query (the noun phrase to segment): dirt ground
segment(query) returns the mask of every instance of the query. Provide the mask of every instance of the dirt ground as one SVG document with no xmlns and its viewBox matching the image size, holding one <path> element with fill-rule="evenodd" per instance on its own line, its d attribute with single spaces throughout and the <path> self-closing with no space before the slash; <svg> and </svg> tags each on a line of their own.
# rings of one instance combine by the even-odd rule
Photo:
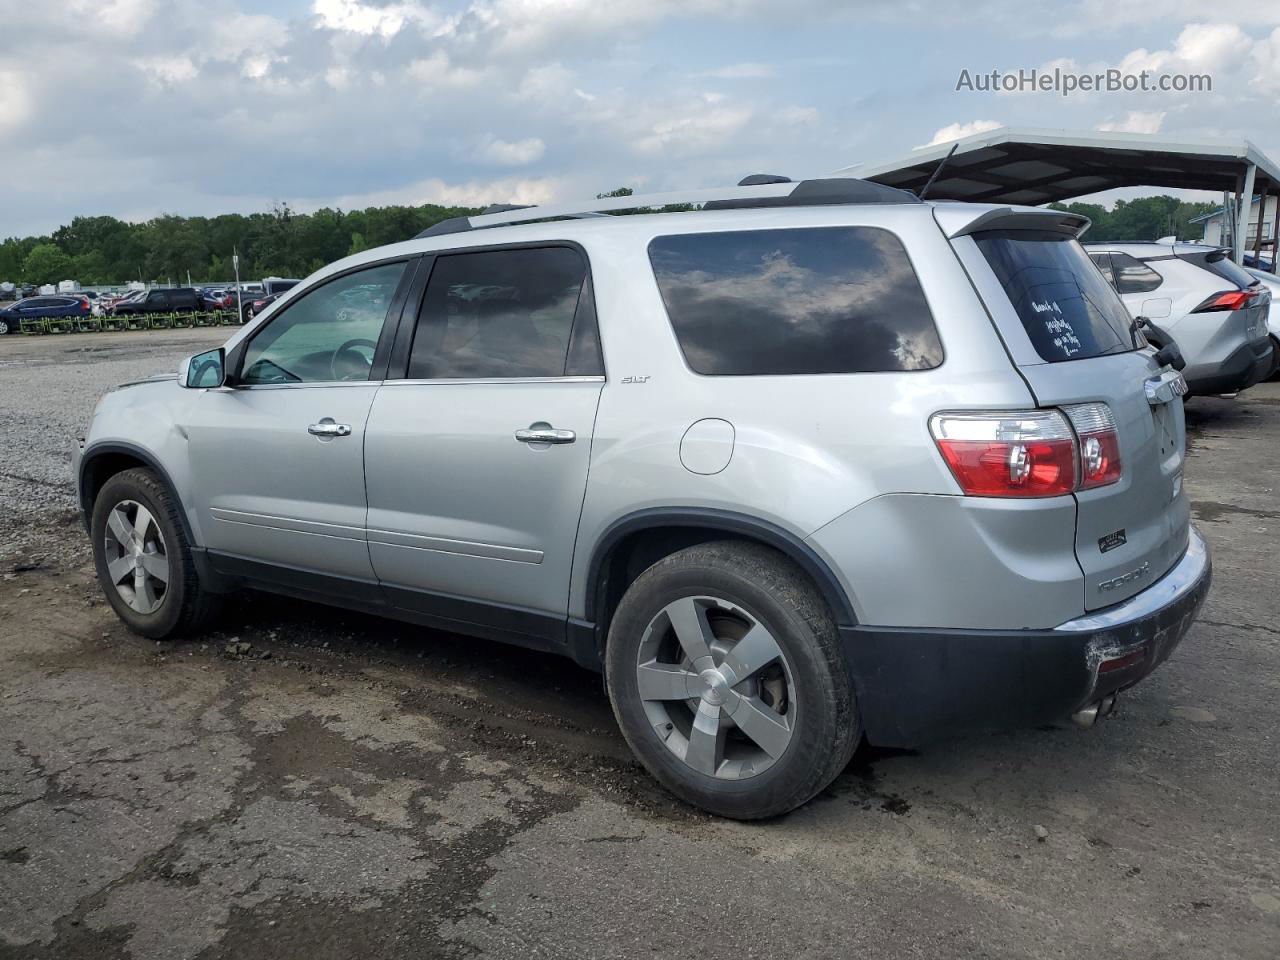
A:
<svg viewBox="0 0 1280 960">
<path fill-rule="evenodd" d="M 167 369 L 226 335 L 217 330 L 0 339 L 0 958 L 487 957 L 1081 957 L 1274 958 L 1280 955 L 1280 613 L 1277 482 L 1280 384 L 1261 385 L 1236 400 L 1196 399 L 1188 407 L 1193 443 L 1185 481 L 1215 556 L 1216 582 L 1200 621 L 1171 661 L 1120 702 L 1116 716 L 1088 732 L 1063 724 L 894 754 L 863 749 L 831 788 L 804 809 L 774 822 L 745 825 L 716 820 L 679 805 L 655 787 L 626 751 L 597 678 L 553 657 L 259 595 L 237 597 L 216 633 L 193 643 L 152 643 L 125 632 L 100 597 L 72 505 L 68 449 L 109 385 Z"/>
</svg>

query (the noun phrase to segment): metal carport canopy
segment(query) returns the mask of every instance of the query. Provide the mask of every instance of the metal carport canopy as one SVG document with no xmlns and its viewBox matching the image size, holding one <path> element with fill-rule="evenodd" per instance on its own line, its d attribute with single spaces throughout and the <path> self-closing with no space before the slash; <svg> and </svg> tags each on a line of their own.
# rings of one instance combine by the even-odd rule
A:
<svg viewBox="0 0 1280 960">
<path fill-rule="evenodd" d="M 1245 214 L 1241 219 L 1247 225 L 1248 207 L 1241 207 L 1242 197 L 1280 192 L 1280 167 L 1248 140 L 1187 142 L 1165 136 L 1002 127 L 955 141 L 920 149 L 890 162 L 857 164 L 837 171 L 836 175 L 857 177 L 918 192 L 954 146 L 956 151 L 928 192 L 928 198 L 1031 205 L 1060 201 L 1119 187 L 1147 186 L 1236 193 L 1236 210 Z M 1237 260 L 1243 244 L 1243 231 L 1235 231 Z"/>
</svg>

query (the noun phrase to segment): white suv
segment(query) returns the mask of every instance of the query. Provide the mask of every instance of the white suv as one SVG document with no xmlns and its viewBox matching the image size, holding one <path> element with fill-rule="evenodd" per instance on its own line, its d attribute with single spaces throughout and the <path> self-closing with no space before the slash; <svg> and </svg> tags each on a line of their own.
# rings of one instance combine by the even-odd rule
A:
<svg viewBox="0 0 1280 960">
<path fill-rule="evenodd" d="M 1267 324 L 1271 298 L 1270 290 L 1229 258 L 1227 250 L 1199 243 L 1085 243 L 1090 257 L 1116 289 L 1132 316 L 1149 318 L 1175 340 L 1187 364 L 1183 372 L 1192 394 L 1234 393 L 1270 376 L 1275 361 Z"/>
<path fill-rule="evenodd" d="M 823 180 L 520 210 L 443 222 L 414 240 L 361 253 L 310 276 L 217 350 L 187 360 L 179 375 L 114 391 L 101 401 L 73 467 L 103 590 L 129 627 L 154 638 L 194 631 L 224 593 L 247 585 L 554 652 L 604 674 L 619 724 L 639 759 L 678 796 L 728 817 L 763 818 L 804 803 L 840 773 L 860 739 L 898 748 L 961 732 L 1044 722 L 1070 714 L 1087 724 L 1171 654 L 1206 596 L 1211 566 L 1183 490 L 1183 378 L 1145 340 L 1075 239 L 1087 220 L 1052 210 L 924 202 L 899 190 L 854 180 Z M 695 201 L 700 211 L 601 217 L 604 211 Z"/>
</svg>

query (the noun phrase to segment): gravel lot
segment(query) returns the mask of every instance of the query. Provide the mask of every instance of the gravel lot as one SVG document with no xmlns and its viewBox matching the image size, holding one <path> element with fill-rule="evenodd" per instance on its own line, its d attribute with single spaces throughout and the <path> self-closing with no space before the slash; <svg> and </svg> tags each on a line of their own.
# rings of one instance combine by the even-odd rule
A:
<svg viewBox="0 0 1280 960">
<path fill-rule="evenodd" d="M 1238 400 L 1195 400 L 1187 407 L 1193 435 L 1187 480 L 1201 528 L 1215 549 L 1216 583 L 1200 621 L 1171 662 L 1121 701 L 1115 717 L 1088 733 L 1065 724 L 900 754 L 862 750 L 832 788 L 808 807 L 779 821 L 749 826 L 714 820 L 670 801 L 629 758 L 596 678 L 557 658 L 252 594 L 238 599 L 217 633 L 198 643 L 149 643 L 125 632 L 99 597 L 72 504 L 68 450 L 99 394 L 112 384 L 167 369 L 225 336 L 226 330 L 0 339 L 0 912 L 0 958 L 309 957 L 891 957 L 1280 957 L 1280 613 L 1276 452 L 1280 445 L 1280 384 L 1258 386 Z"/>
</svg>

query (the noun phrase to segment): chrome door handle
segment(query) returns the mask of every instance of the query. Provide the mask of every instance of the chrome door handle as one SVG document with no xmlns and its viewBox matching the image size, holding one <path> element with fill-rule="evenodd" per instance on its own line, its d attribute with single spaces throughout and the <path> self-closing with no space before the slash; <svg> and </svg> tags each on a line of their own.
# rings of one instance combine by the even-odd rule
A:
<svg viewBox="0 0 1280 960">
<path fill-rule="evenodd" d="M 566 444 L 576 441 L 576 433 L 571 430 L 553 428 L 545 424 L 540 423 L 531 425 L 528 429 L 516 429 L 514 436 L 519 442 L 528 443 Z"/>
<path fill-rule="evenodd" d="M 352 433 L 350 425 L 337 423 L 331 418 L 326 417 L 319 422 L 308 425 L 308 433 L 323 439 L 337 437 L 346 437 Z"/>
</svg>

